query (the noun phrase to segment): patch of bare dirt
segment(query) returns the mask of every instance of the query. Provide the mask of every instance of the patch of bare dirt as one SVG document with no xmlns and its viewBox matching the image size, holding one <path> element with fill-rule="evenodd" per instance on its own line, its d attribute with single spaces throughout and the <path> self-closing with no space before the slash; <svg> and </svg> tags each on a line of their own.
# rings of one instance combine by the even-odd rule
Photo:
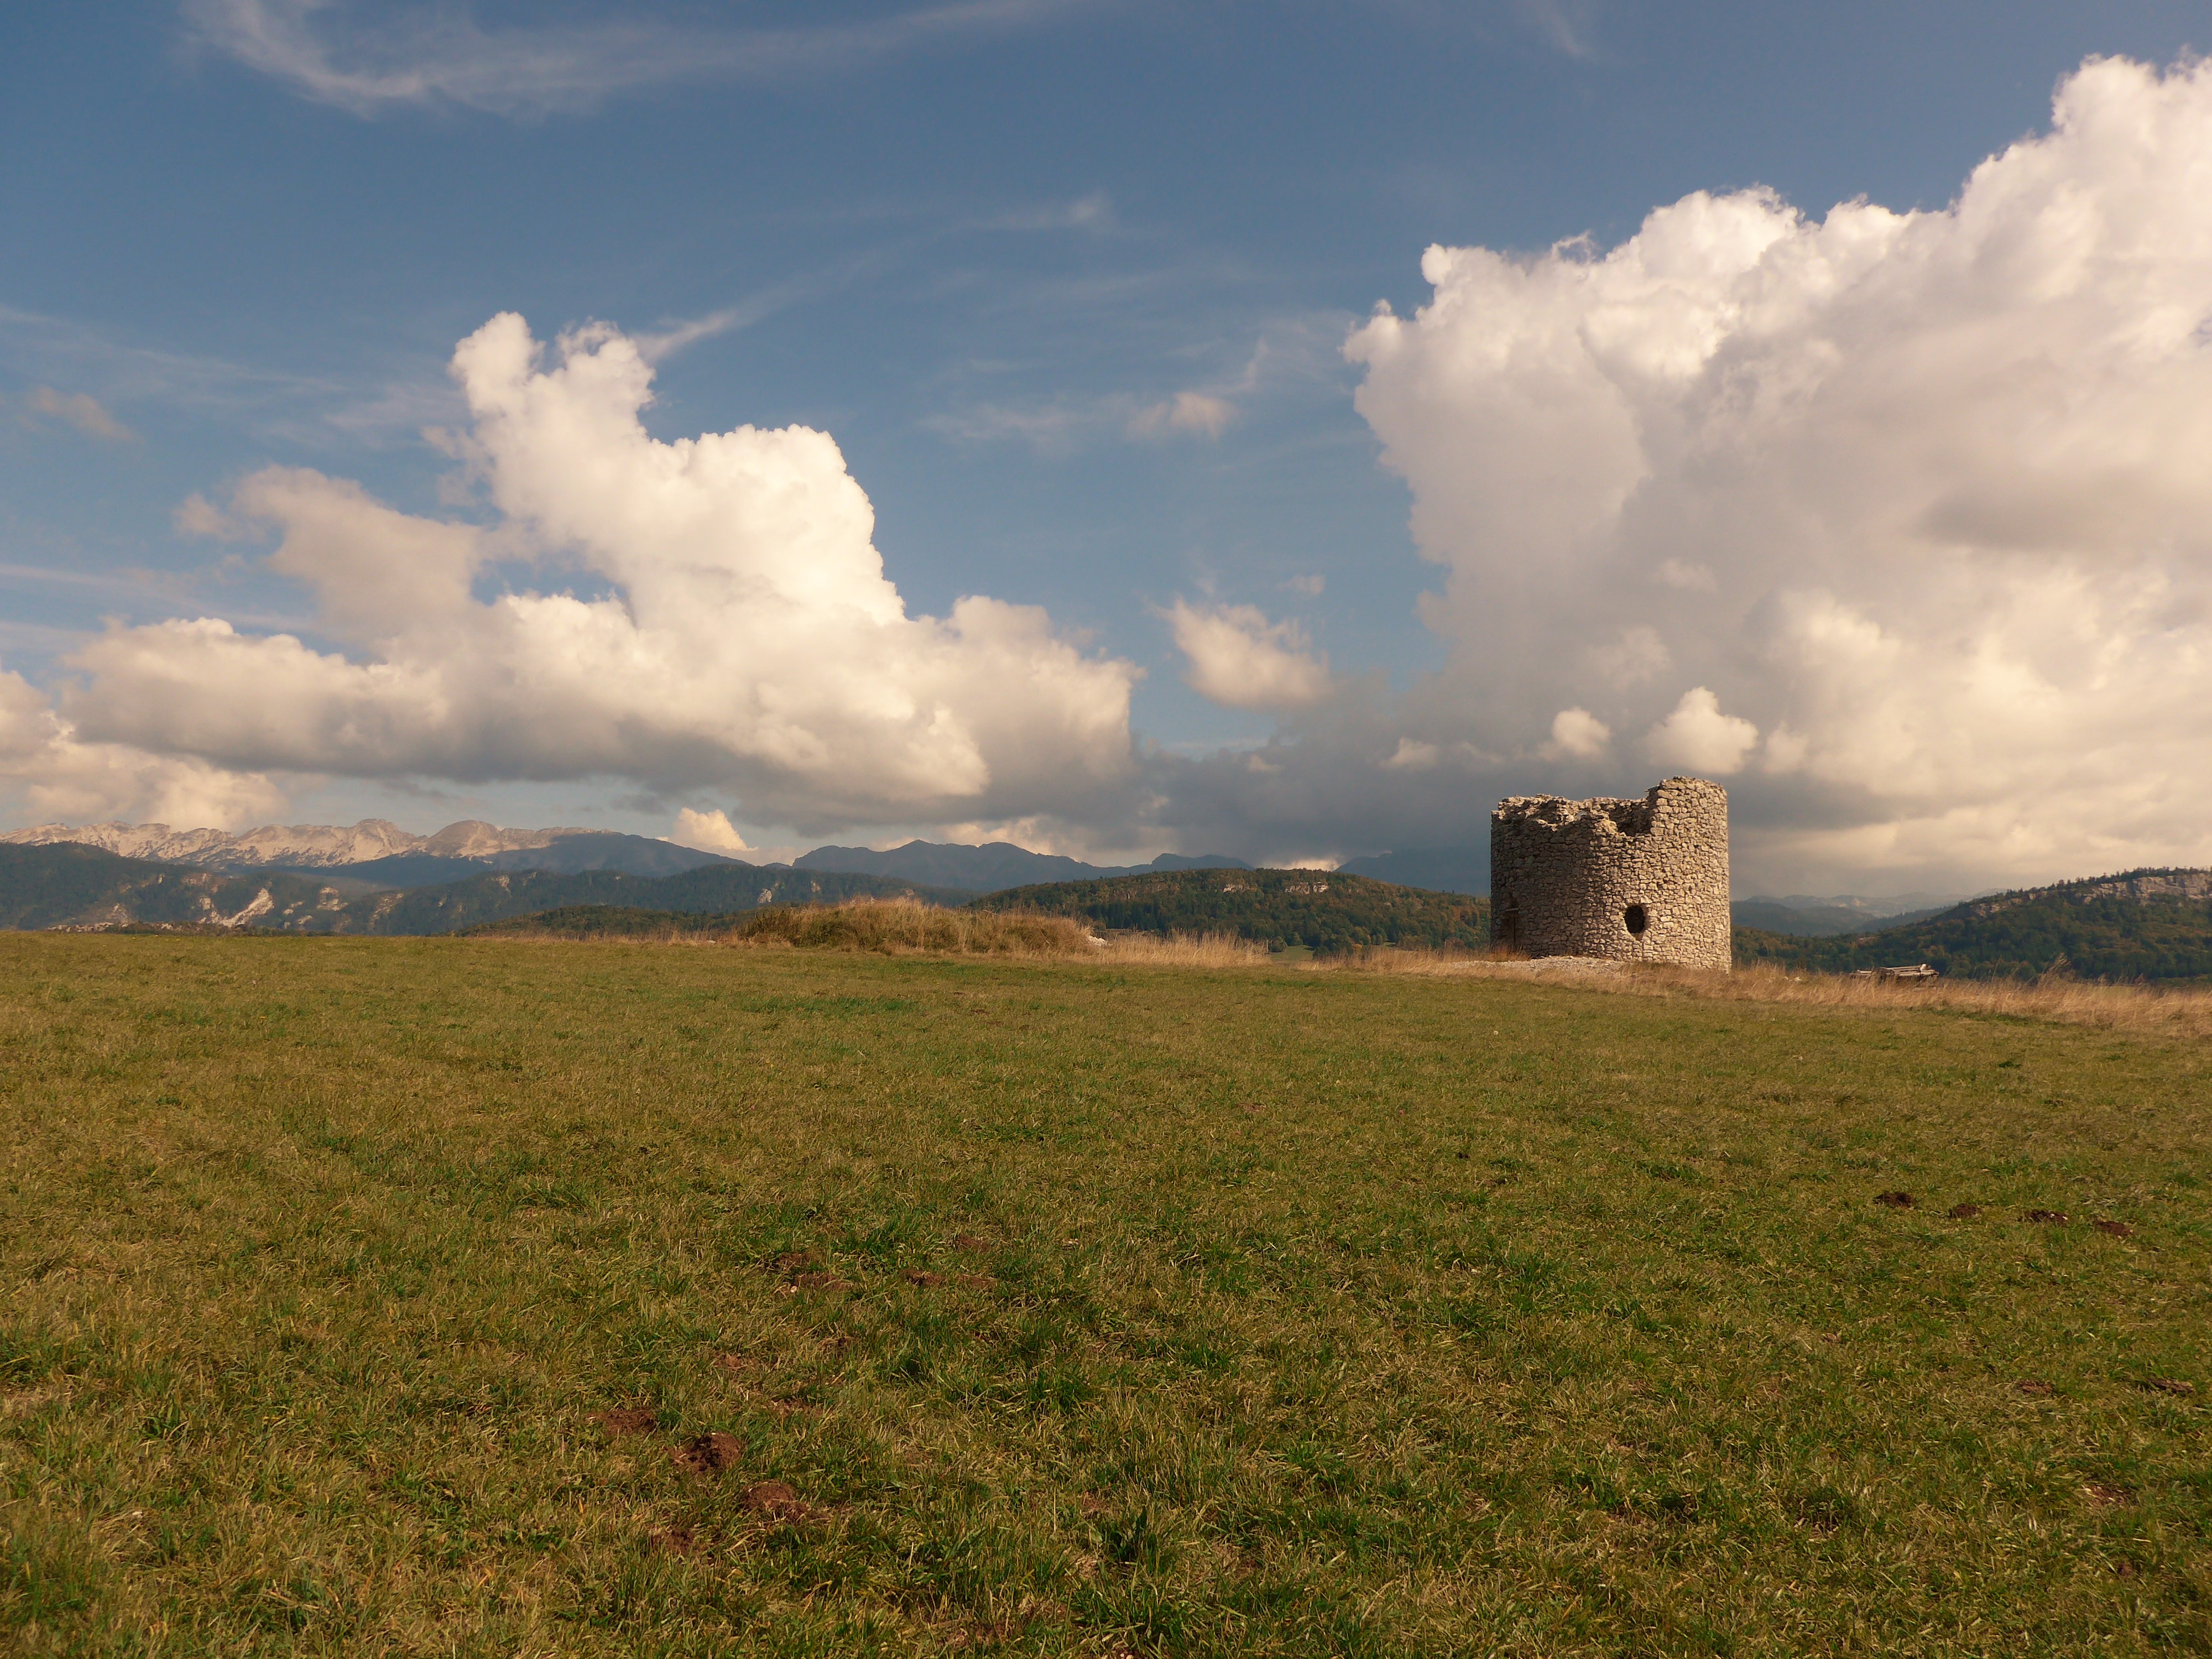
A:
<svg viewBox="0 0 2212 1659">
<path fill-rule="evenodd" d="M 2036 1397 L 2054 1396 L 2057 1392 L 2056 1385 L 2043 1379 L 2027 1378 L 2020 1380 L 2016 1384 L 2017 1390 L 2023 1395 Z"/>
<path fill-rule="evenodd" d="M 764 1480 L 748 1486 L 741 1496 L 741 1502 L 748 1511 L 780 1522 L 791 1522 L 806 1519 L 813 1510 L 787 1482 L 777 1480 Z"/>
<path fill-rule="evenodd" d="M 991 1247 L 988 1242 L 971 1234 L 963 1232 L 954 1236 L 949 1243 L 954 1249 L 969 1253 L 977 1253 L 988 1251 Z"/>
<path fill-rule="evenodd" d="M 2066 1212 L 2039 1209 L 2033 1209 L 2024 1212 L 2023 1219 L 2030 1223 L 2052 1224 L 2064 1224 L 2070 1219 Z"/>
<path fill-rule="evenodd" d="M 2097 1231 L 2108 1236 L 2123 1238 L 2132 1237 L 2135 1230 L 2129 1224 L 2120 1221 L 2106 1218 L 2100 1218 L 2093 1223 Z"/>
<path fill-rule="evenodd" d="M 1951 1207 L 1947 1212 L 1949 1218 L 1964 1220 L 1976 1218 L 1981 1212 L 1981 1206 L 1972 1203 L 1962 1202 Z"/>
<path fill-rule="evenodd" d="M 1613 959 L 1577 957 L 1557 957 L 1531 959 L 1443 959 L 1427 970 L 1431 972 L 1511 978 L 1601 978 L 1627 975 L 1628 964 Z"/>
<path fill-rule="evenodd" d="M 692 1437 L 672 1451 L 673 1461 L 688 1472 L 705 1477 L 717 1476 L 735 1466 L 740 1457 L 743 1447 L 736 1437 L 724 1431 L 712 1431 Z"/>
<path fill-rule="evenodd" d="M 988 1274 L 963 1273 L 956 1275 L 957 1282 L 963 1287 L 973 1290 L 992 1289 L 997 1282 Z"/>
<path fill-rule="evenodd" d="M 1017 1640 L 1022 1633 L 1023 1626 L 1012 1620 L 1000 1620 L 964 1626 L 950 1632 L 944 1639 L 944 1645 L 950 1651 L 964 1651 L 973 1648 L 999 1648 Z"/>
<path fill-rule="evenodd" d="M 854 1291 L 858 1286 L 831 1272 L 811 1272 L 797 1274 L 792 1282 L 796 1290 L 825 1293 L 836 1293 Z"/>
<path fill-rule="evenodd" d="M 1899 1209 L 1910 1209 L 1915 1207 L 1916 1200 L 1911 1194 L 1899 1190 L 1881 1193 L 1876 1195 L 1874 1201 L 1885 1206 Z"/>
<path fill-rule="evenodd" d="M 945 1281 L 944 1274 L 925 1270 L 911 1269 L 902 1273 L 902 1278 L 908 1283 L 924 1288 L 943 1285 Z"/>
<path fill-rule="evenodd" d="M 2192 1396 L 2197 1390 L 2191 1382 L 2172 1378 L 2148 1378 L 2137 1381 L 2134 1386 L 2143 1390 L 2179 1396 Z"/>
<path fill-rule="evenodd" d="M 611 1439 L 655 1431 L 659 1426 L 657 1417 L 651 1410 L 638 1408 L 617 1408 L 593 1414 L 588 1420 L 598 1426 Z"/>
<path fill-rule="evenodd" d="M 2082 1489 L 2085 1495 L 2094 1505 L 2101 1508 L 2122 1507 L 2133 1502 L 2134 1495 L 2130 1489 L 2116 1484 L 2100 1481 L 2093 1481 L 2086 1484 Z"/>
</svg>

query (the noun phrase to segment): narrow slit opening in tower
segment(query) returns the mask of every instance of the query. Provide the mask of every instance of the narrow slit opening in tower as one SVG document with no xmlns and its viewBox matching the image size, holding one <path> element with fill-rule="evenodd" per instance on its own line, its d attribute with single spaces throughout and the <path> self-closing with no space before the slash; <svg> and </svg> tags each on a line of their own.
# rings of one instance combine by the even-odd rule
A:
<svg viewBox="0 0 2212 1659">
<path fill-rule="evenodd" d="M 1630 903 L 1623 911 L 1623 922 L 1627 931 L 1632 935 L 1639 936 L 1646 932 L 1650 925 L 1650 915 L 1646 907 L 1641 903 Z"/>
<path fill-rule="evenodd" d="M 1508 950 L 1518 950 L 1520 944 L 1520 915 L 1516 902 L 1509 902 L 1500 916 L 1496 931 L 1496 940 L 1500 946 Z"/>
</svg>

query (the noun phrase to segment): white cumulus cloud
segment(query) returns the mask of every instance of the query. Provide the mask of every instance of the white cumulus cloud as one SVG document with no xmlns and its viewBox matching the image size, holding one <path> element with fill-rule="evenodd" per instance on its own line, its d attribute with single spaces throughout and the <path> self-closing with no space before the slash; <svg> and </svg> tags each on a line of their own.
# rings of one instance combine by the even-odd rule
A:
<svg viewBox="0 0 2212 1659">
<path fill-rule="evenodd" d="M 1759 738 L 1757 726 L 1747 720 L 1723 714 L 1713 692 L 1702 686 L 1686 691 L 1676 708 L 1646 736 L 1646 750 L 1654 762 L 1715 777 L 1727 776 L 1739 770 Z"/>
<path fill-rule="evenodd" d="M 1709 592 L 1716 591 L 1717 585 L 1714 574 L 1710 568 L 1694 562 L 1670 557 L 1662 561 L 1654 573 L 1654 579 L 1668 586 L 1684 590 Z"/>
<path fill-rule="evenodd" d="M 1422 262 L 1433 298 L 1410 319 L 1380 311 L 1347 343 L 1366 375 L 1357 401 L 1412 491 L 1416 544 L 1448 574 L 1424 615 L 1452 647 L 1450 666 L 1408 701 L 1431 742 L 1449 729 L 1499 752 L 1531 754 L 1563 706 L 1617 730 L 1647 730 L 1651 757 L 1715 773 L 1735 772 L 1740 866 L 1940 871 L 1988 881 L 2212 854 L 2212 64 L 2092 59 L 2058 88 L 2051 127 L 1983 161 L 1947 207 L 1903 213 L 1858 200 L 1811 217 L 1764 189 L 1683 197 L 1608 252 L 1578 241 L 1533 255 L 1438 246 Z"/>
<path fill-rule="evenodd" d="M 1550 740 L 1553 750 L 1560 755 L 1580 759 L 1592 759 L 1603 752 L 1612 739 L 1611 728 L 1584 708 L 1576 707 L 1561 710 L 1553 719 Z"/>
<path fill-rule="evenodd" d="M 236 772 L 194 757 L 152 754 L 129 745 L 83 741 L 72 724 L 54 710 L 45 695 L 16 673 L 0 671 L 0 787 L 16 798 L 33 821 L 80 823 L 111 819 L 166 823 L 179 827 L 234 829 L 265 819 L 283 804 L 283 792 L 264 775 Z"/>
<path fill-rule="evenodd" d="M 1429 771 L 1436 768 L 1441 762 L 1442 751 L 1438 745 L 1407 737 L 1401 738 L 1392 755 L 1381 763 L 1387 769 L 1403 772 Z"/>
<path fill-rule="evenodd" d="M 703 851 L 732 855 L 752 850 L 721 809 L 705 812 L 686 807 L 678 811 L 671 839 L 679 845 Z"/>
<path fill-rule="evenodd" d="M 250 527 L 243 526 L 209 501 L 201 493 L 195 491 L 175 508 L 171 518 L 173 529 L 181 536 L 228 541 L 245 539 L 250 533 Z"/>
<path fill-rule="evenodd" d="M 1306 630 L 1294 621 L 1272 622 L 1256 606 L 1228 605 L 1198 606 L 1179 599 L 1167 613 L 1177 646 L 1188 658 L 1187 684 L 1209 700 L 1230 707 L 1262 710 L 1297 708 L 1315 703 L 1328 694 L 1330 680 L 1326 656 L 1313 653 Z"/>
<path fill-rule="evenodd" d="M 1110 811 L 1133 773 L 1127 723 L 1133 665 L 1091 654 L 1057 635 L 1043 611 L 978 596 L 960 599 L 945 618 L 909 615 L 872 544 L 873 511 L 830 435 L 802 428 L 737 429 L 662 443 L 641 426 L 653 370 L 633 341 L 602 325 L 562 337 L 550 358 L 514 314 L 497 317 L 459 347 L 452 364 L 473 419 L 464 443 L 501 517 L 492 529 L 409 515 L 351 483 L 305 470 L 268 468 L 240 484 L 228 511 L 279 533 L 270 566 L 313 588 L 331 649 L 203 617 L 108 630 L 71 659 L 81 678 L 62 712 L 88 741 L 122 744 L 229 770 L 480 781 L 611 777 L 670 791 L 717 787 L 740 796 L 750 818 L 799 824 Z M 598 591 L 508 588 L 479 598 L 475 582 L 489 561 L 523 558 L 586 576 Z"/>
</svg>

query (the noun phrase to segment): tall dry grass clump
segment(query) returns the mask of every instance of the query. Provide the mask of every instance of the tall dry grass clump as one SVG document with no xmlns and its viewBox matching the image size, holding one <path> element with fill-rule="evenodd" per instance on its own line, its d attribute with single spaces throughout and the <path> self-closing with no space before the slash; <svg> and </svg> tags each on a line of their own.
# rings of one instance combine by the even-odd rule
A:
<svg viewBox="0 0 2212 1659">
<path fill-rule="evenodd" d="M 1769 963 L 1721 972 L 1560 958 L 1530 961 L 1451 952 L 1392 950 L 1370 951 L 1315 967 L 1415 975 L 1488 977 L 1571 985 L 1577 988 L 1625 994 L 1815 1006 L 1854 1010 L 1897 1012 L 1922 1008 L 2029 1018 L 2147 1035 L 2185 1037 L 2212 1036 L 2212 990 L 2189 986 L 2164 988 L 2141 983 L 2083 981 L 2054 971 L 2036 979 L 1949 979 L 1899 981 L 1829 974 L 1794 974 Z"/>
<path fill-rule="evenodd" d="M 2055 972 L 2035 979 L 1942 979 L 1917 983 L 1861 979 L 1847 975 L 1791 975 L 1772 965 L 1761 964 L 1728 974 L 1701 974 L 1670 969 L 1638 970 L 1621 976 L 1619 988 L 1717 1000 L 1795 1003 L 1853 1009 L 1899 1010 L 1916 1006 L 2037 1019 L 2148 1035 L 2189 1037 L 2212 1036 L 2212 991 L 2189 985 L 2166 988 L 2147 984 L 2084 981 Z"/>
<path fill-rule="evenodd" d="M 1165 936 L 1127 933 L 1115 938 L 1092 953 L 1097 959 L 1121 963 L 1186 967 L 1238 967 L 1267 963 L 1273 955 L 1267 945 L 1232 935 L 1213 934 L 1194 935 L 1179 933 Z"/>
<path fill-rule="evenodd" d="M 933 951 L 962 954 L 1043 956 L 1098 955 L 1101 946 L 1084 925 L 1067 918 L 1015 912 L 988 913 L 945 909 L 908 900 L 863 900 L 834 905 L 780 907 L 757 911 L 728 937 L 733 944 L 882 952 Z"/>
</svg>

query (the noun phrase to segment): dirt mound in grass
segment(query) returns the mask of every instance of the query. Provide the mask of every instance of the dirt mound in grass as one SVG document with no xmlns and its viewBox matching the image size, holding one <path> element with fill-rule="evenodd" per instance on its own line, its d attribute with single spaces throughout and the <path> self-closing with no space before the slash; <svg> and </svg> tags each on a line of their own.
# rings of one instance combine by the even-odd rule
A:
<svg viewBox="0 0 2212 1659">
<path fill-rule="evenodd" d="M 741 1455 L 742 1446 L 735 1437 L 725 1431 L 714 1431 L 695 1437 L 673 1450 L 674 1462 L 689 1472 L 703 1476 L 717 1476 L 735 1465 Z"/>
</svg>

